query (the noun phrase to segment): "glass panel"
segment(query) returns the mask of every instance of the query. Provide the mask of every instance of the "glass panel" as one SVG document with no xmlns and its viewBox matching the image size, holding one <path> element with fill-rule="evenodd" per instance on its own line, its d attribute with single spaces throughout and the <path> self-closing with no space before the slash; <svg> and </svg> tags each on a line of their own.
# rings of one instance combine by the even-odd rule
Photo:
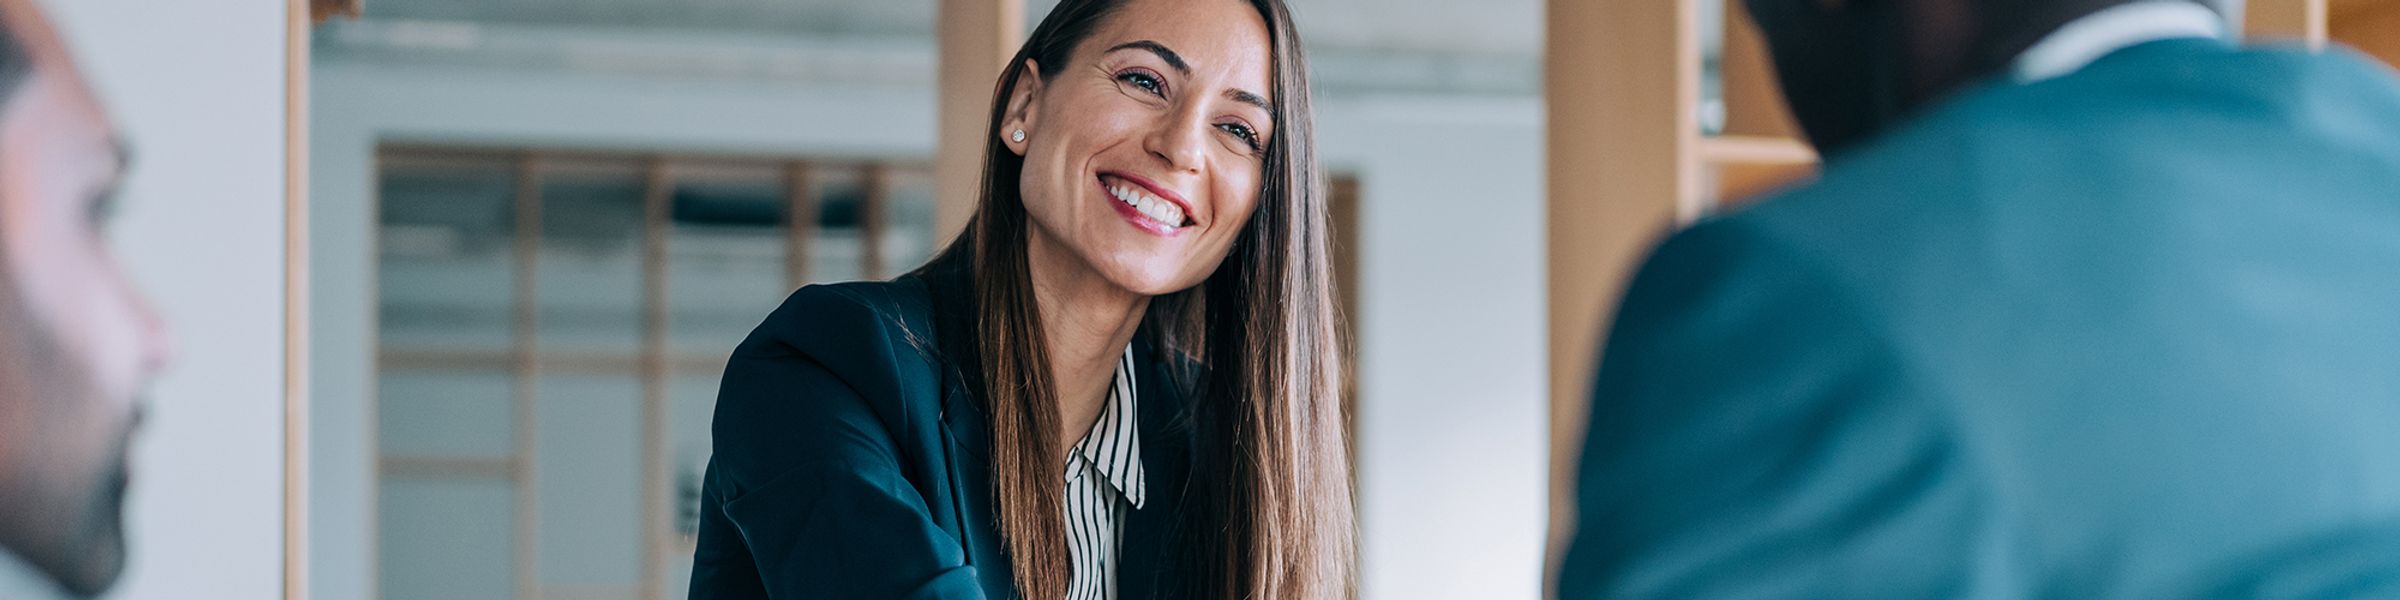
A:
<svg viewBox="0 0 2400 600">
<path fill-rule="evenodd" d="M 513 595 L 511 544 L 511 485 L 504 480 L 464 481 L 398 478 L 385 478 L 380 489 L 380 596 L 392 600 L 456 598 L 506 598 Z"/>
<path fill-rule="evenodd" d="M 512 430 L 514 419 L 511 393 L 513 380 L 502 362 L 482 370 L 386 367 L 381 374 L 379 390 L 380 447 L 387 458 L 421 458 L 505 461 L 513 451 Z"/>
<path fill-rule="evenodd" d="M 509 348 L 515 181 L 514 161 L 501 155 L 391 155 L 381 164 L 379 244 L 379 340 L 386 353 L 400 353 L 403 359 L 436 353 L 450 357 L 462 352 L 484 357 L 503 356 Z"/>
<path fill-rule="evenodd" d="M 892 168 L 892 194 L 888 204 L 887 231 L 882 246 L 886 259 L 887 277 L 911 271 L 931 258 L 937 242 L 933 240 L 935 204 L 933 175 L 929 169 L 918 167 Z"/>
<path fill-rule="evenodd" d="M 670 321 L 667 446 L 671 483 L 673 530 L 686 544 L 696 528 L 700 479 L 710 452 L 709 425 L 726 356 L 792 291 L 785 269 L 788 209 L 788 171 L 780 165 L 683 170 L 677 185 L 669 247 Z M 689 554 L 676 552 L 664 557 L 667 597 L 681 596 L 688 581 Z"/>
<path fill-rule="evenodd" d="M 866 191 L 866 176 L 856 165 L 824 165 L 816 170 L 819 216 L 815 242 L 809 250 L 809 276 L 812 282 L 837 282 L 863 279 L 862 262 L 864 253 L 861 212 Z"/>
<path fill-rule="evenodd" d="M 394 474 L 386 469 L 378 487 L 380 590 L 384 598 L 505 598 L 513 593 L 511 485 L 503 471 L 494 474 L 477 466 L 503 465 L 512 451 L 510 357 L 516 160 L 504 155 L 461 153 L 392 153 L 382 161 L 379 188 L 379 313 L 378 440 L 382 464 L 402 463 L 437 466 Z"/>
<path fill-rule="evenodd" d="M 507 597 L 513 594 L 511 458 L 518 452 L 514 406 L 516 207 L 521 156 L 497 152 L 388 153 L 383 171 L 379 448 L 383 454 L 382 591 L 390 598 Z M 647 159 L 541 159 L 533 340 L 538 378 L 532 477 L 538 586 L 547 597 L 630 598 L 640 594 L 642 545 L 644 209 L 650 165 Z M 664 259 L 666 444 L 673 530 L 684 537 L 666 554 L 662 598 L 683 594 L 719 378 L 734 347 L 787 296 L 788 162 L 678 161 L 670 194 Z M 863 225 L 871 164 L 815 165 L 816 235 L 808 253 L 810 280 L 835 281 L 865 279 Z M 933 217 L 932 180 L 926 168 L 887 169 L 883 277 L 913 269 L 928 258 Z"/>
<path fill-rule="evenodd" d="M 647 164 L 631 160 L 577 160 L 545 163 L 542 184 L 541 248 L 536 269 L 539 293 L 538 351 L 540 370 L 536 467 L 540 579 L 544 588 L 592 591 L 636 586 L 640 576 L 640 363 L 643 323 L 643 210 L 648 181 Z"/>
<path fill-rule="evenodd" d="M 572 370 L 630 372 L 639 349 L 641 326 L 641 238 L 642 204 L 646 181 L 642 165 L 631 162 L 578 161 L 547 164 L 542 177 L 541 241 L 537 269 L 539 305 L 539 345 L 542 361 Z"/>
<path fill-rule="evenodd" d="M 584 372 L 551 372 L 540 381 L 538 491 L 540 575 L 544 588 L 593 592 L 614 588 L 629 591 L 639 588 L 641 549 L 640 536 L 641 385 L 638 376 L 630 371 L 619 374 Z"/>
<path fill-rule="evenodd" d="M 1713 135 L 1722 132 L 1727 116 L 1723 90 L 1722 62 L 1726 27 L 1725 0 L 1702 0 L 1697 3 L 1698 44 L 1702 58 L 1701 95 L 1698 117 L 1703 135 Z"/>
<path fill-rule="evenodd" d="M 752 169 L 682 170 L 673 197 L 673 219 L 669 239 L 670 351 L 678 364 L 693 360 L 718 362 L 791 291 L 784 269 L 787 203 L 785 177 L 781 169 L 763 167 Z"/>
</svg>

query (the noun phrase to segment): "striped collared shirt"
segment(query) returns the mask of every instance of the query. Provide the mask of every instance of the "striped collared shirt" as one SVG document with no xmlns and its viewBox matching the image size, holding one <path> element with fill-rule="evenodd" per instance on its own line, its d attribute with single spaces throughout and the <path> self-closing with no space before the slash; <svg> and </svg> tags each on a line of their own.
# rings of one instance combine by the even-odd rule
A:
<svg viewBox="0 0 2400 600">
<path fill-rule="evenodd" d="M 1127 511 L 1144 505 L 1145 487 L 1137 425 L 1136 397 L 1131 348 L 1121 356 L 1107 398 L 1094 425 L 1070 455 L 1064 469 L 1066 487 L 1063 504 L 1071 572 L 1067 600 L 1108 600 L 1116 597 L 1119 540 Z"/>
</svg>

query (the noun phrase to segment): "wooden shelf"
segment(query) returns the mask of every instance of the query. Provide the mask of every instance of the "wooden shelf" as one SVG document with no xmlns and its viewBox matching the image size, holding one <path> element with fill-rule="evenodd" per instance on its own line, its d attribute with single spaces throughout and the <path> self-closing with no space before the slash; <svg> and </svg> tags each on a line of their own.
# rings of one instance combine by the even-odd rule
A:
<svg viewBox="0 0 2400 600">
<path fill-rule="evenodd" d="M 2351 18 L 2374 12 L 2380 12 L 2394 9 L 2395 5 L 2388 0 L 2329 0 L 2329 14 L 2337 23 L 2344 19 Z"/>
<path fill-rule="evenodd" d="M 2354 48 L 2392 65 L 2400 66 L 2400 3 L 2389 0 L 2334 0 L 2329 9 L 2329 32 L 2331 39 Z"/>
<path fill-rule="evenodd" d="M 1803 141 L 1791 138 L 1755 136 L 1714 136 L 1701 139 L 1697 147 L 1700 160 L 1706 163 L 1720 165 L 1814 165 L 1819 160 L 1816 152 Z"/>
<path fill-rule="evenodd" d="M 2391 64 L 2400 65 L 2400 4 L 2389 0 L 2254 0 L 2249 3 L 2245 34 L 2253 40 L 2296 40 L 2314 47 L 2323 47 L 2330 41 L 2346 45 Z"/>
<path fill-rule="evenodd" d="M 1708 205 L 1709 212 L 1719 212 L 1738 205 L 1749 199 L 1812 176 L 1817 168 L 1818 156 L 1811 147 L 1798 139 L 1757 136 L 1719 136 L 1699 140 L 1697 148 L 1698 160 L 1705 165 L 1715 183 L 1714 193 Z"/>
</svg>

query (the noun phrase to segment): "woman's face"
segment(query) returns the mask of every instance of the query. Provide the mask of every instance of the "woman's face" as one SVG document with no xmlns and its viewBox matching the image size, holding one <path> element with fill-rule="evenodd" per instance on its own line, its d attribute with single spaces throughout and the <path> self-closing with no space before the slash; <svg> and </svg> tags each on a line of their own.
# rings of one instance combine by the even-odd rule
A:
<svg viewBox="0 0 2400 600">
<path fill-rule="evenodd" d="M 1270 111 L 1271 65 L 1266 23 L 1254 7 L 1241 0 L 1133 0 L 1100 23 L 1057 73 L 1044 79 L 1034 64 L 1013 93 L 1000 134 L 1005 145 L 1025 158 L 1019 190 L 1031 221 L 1031 258 L 1072 268 L 1077 262 L 1119 287 L 1143 295 L 1161 295 L 1195 286 L 1218 267 L 1255 208 L 1261 191 L 1265 149 L 1277 130 Z"/>
</svg>

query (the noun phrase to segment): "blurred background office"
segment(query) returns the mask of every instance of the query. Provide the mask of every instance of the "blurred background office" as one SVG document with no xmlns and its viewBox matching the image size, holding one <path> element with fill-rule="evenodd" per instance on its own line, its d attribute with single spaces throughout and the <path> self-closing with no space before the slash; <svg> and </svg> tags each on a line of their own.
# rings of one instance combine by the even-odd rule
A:
<svg viewBox="0 0 2400 600">
<path fill-rule="evenodd" d="M 954 156 L 978 150 L 992 72 L 1052 3 L 1041 0 L 367 0 L 360 14 L 317 23 L 309 32 L 308 403 L 306 590 L 311 598 L 681 598 L 714 390 L 726 353 L 791 289 L 803 283 L 891 277 L 923 261 L 965 214 Z M 1664 229 L 1808 172 L 1813 159 L 1782 114 L 1754 36 L 1716 0 L 1292 0 L 1315 70 L 1320 150 L 1332 169 L 1338 261 L 1354 342 L 1352 412 L 1362 545 L 1361 592 L 1367 598 L 1539 598 L 1561 448 L 1573 448 L 1592 348 L 1622 273 Z M 2253 5 L 2252 29 L 2302 39 L 2335 38 L 2400 54 L 2400 9 L 2371 1 L 2284 0 Z"/>
<path fill-rule="evenodd" d="M 942 79 L 942 20 L 989 28 L 1007 19 L 979 0 L 983 15 L 946 13 L 936 0 L 367 0 L 361 18 L 329 20 L 313 32 L 312 203 L 314 390 L 311 565 L 316 598 L 682 598 L 698 476 L 708 457 L 708 422 L 725 355 L 789 290 L 803 283 L 892 277 L 916 266 L 947 238 L 939 186 L 936 154 L 945 142 L 983 147 L 979 132 L 942 140 L 940 95 L 957 91 L 980 119 L 997 69 L 961 82 Z M 1547 470 L 1542 263 L 1541 3 L 1534 0 L 1295 0 L 1315 69 L 1322 154 L 1332 166 L 1349 307 L 1357 337 L 1355 425 L 1366 594 L 1372 597 L 1531 597 L 1539 594 Z M 1055 3 L 1035 0 L 1015 9 L 1019 36 Z"/>
</svg>

